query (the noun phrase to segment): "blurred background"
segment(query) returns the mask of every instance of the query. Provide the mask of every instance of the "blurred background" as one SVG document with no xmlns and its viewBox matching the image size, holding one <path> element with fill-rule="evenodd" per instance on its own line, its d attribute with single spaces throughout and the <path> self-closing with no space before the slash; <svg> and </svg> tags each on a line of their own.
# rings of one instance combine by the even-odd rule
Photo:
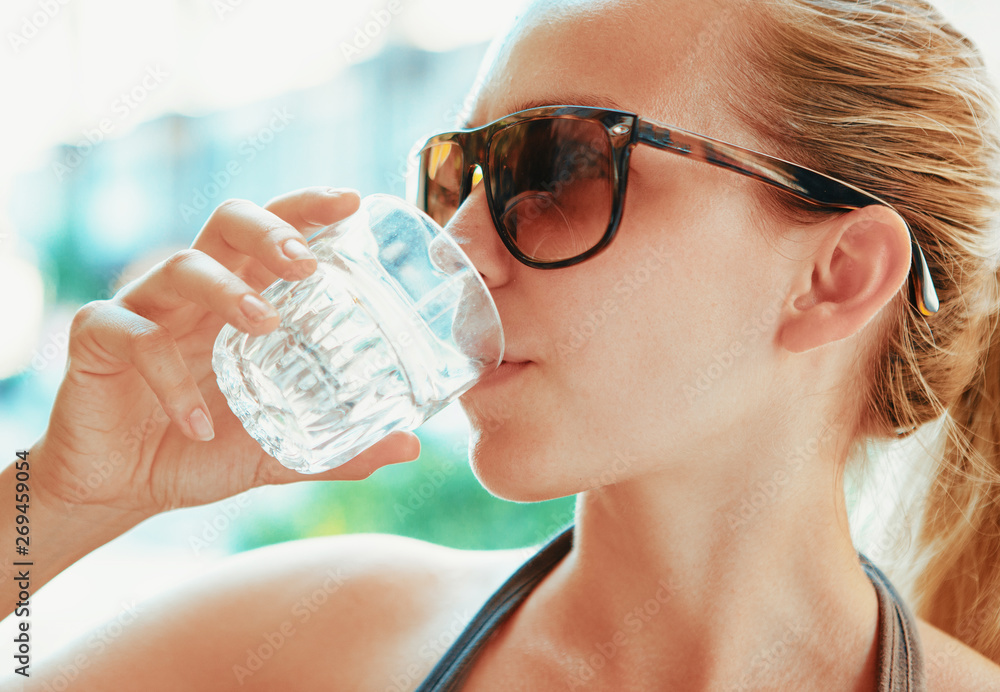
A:
<svg viewBox="0 0 1000 692">
<path fill-rule="evenodd" d="M 118 287 L 178 249 L 188 246 L 212 210 L 227 197 L 247 198 L 261 204 L 283 192 L 314 184 L 403 195 L 408 152 L 418 137 L 455 125 L 488 43 L 524 4 L 523 0 L 149 0 L 6 0 L 0 12 L 0 88 L 5 104 L 0 113 L 0 319 L 7 332 L 0 345 L 0 464 L 41 436 L 65 365 L 68 324 L 83 302 L 111 297 Z M 477 484 L 467 465 L 465 416 L 454 405 L 419 430 L 424 449 L 418 463 L 384 468 L 364 482 L 303 484 L 257 490 L 214 505 L 168 513 L 153 519 L 81 561 L 46 587 L 33 609 L 35 660 L 152 594 L 194 576 L 227 554 L 294 538 L 350 532 L 392 532 L 463 548 L 535 547 L 572 521 L 573 498 L 523 506 L 494 499 Z M 997 75 L 1000 71 L 1000 9 L 995 0 L 953 0 L 937 3 L 982 46 Z M 860 510 L 857 531 L 878 525 L 879 513 Z"/>
</svg>

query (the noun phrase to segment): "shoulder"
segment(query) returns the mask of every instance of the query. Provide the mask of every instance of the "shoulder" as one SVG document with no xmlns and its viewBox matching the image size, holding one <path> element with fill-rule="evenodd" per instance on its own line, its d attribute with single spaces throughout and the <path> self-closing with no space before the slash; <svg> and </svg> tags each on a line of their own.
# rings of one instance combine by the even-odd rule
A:
<svg viewBox="0 0 1000 692">
<path fill-rule="evenodd" d="M 267 547 L 234 556 L 201 579 L 140 608 L 140 615 L 122 640 L 110 643 L 74 683 L 75 690 L 95 689 L 194 690 L 347 689 L 412 689 L 422 680 L 486 599 L 534 550 L 462 551 L 404 537 L 379 534 L 357 534 L 301 540 Z M 85 651 L 82 646 L 44 664 L 38 683 Z"/>
<path fill-rule="evenodd" d="M 982 692 L 1000 690 L 1000 666 L 952 636 L 923 620 L 918 618 L 917 626 L 923 650 L 928 692 Z"/>
</svg>

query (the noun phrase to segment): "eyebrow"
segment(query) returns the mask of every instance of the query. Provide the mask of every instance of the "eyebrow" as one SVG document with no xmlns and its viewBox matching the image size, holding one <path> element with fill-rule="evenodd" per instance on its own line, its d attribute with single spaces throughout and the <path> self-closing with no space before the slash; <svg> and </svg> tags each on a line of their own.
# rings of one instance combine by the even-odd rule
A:
<svg viewBox="0 0 1000 692">
<path fill-rule="evenodd" d="M 570 94 L 557 99 L 530 99 L 516 103 L 507 113 L 514 113 L 533 108 L 560 105 L 573 105 L 597 108 L 605 108 L 633 112 L 633 110 L 620 105 L 613 99 L 606 96 L 587 94 Z M 471 129 L 475 127 L 474 121 L 471 115 L 460 124 L 460 129 Z"/>
</svg>

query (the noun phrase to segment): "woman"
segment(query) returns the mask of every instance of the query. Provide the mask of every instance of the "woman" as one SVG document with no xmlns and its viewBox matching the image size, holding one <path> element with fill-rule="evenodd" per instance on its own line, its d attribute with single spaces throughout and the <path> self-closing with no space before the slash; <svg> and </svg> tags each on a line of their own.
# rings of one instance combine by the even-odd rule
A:
<svg viewBox="0 0 1000 692">
<path fill-rule="evenodd" d="M 522 552 L 466 553 L 396 537 L 339 537 L 280 545 L 238 556 L 211 577 L 147 608 L 125 638 L 78 667 L 73 689 L 276 689 L 413 690 L 444 660 L 422 689 L 775 690 L 1000 690 L 996 478 L 1000 455 L 997 239 L 997 111 L 977 51 L 922 1 L 776 0 L 770 3 L 579 0 L 535 3 L 488 56 L 468 125 L 480 127 L 509 114 L 550 104 L 589 106 L 542 119 L 536 129 L 437 138 L 443 158 L 425 157 L 421 200 L 464 244 L 495 298 L 507 335 L 507 366 L 461 397 L 472 427 L 471 464 L 487 490 L 514 501 L 533 501 L 579 493 L 576 522 L 508 585 L 472 649 L 444 653 L 449 642 L 524 559 Z M 220 205 L 192 244 L 107 300 L 82 307 L 73 323 L 69 365 L 45 435 L 32 449 L 34 584 L 158 511 L 217 500 L 257 485 L 302 480 L 263 455 L 225 406 L 210 371 L 210 347 L 224 321 L 256 335 L 277 325 L 257 293 L 277 276 L 299 280 L 316 267 L 296 240 L 356 209 L 355 193 L 313 188 L 278 197 L 263 209 L 243 200 Z M 916 618 L 850 541 L 842 482 L 843 467 L 864 440 L 903 436 L 946 411 L 952 420 L 918 535 L 929 559 L 917 584 Z M 357 479 L 419 453 L 414 435 L 397 433 L 320 479 Z M 673 125 L 820 170 L 849 186 L 670 129 Z M 618 209 L 610 181 L 626 167 L 611 151 L 629 151 L 626 205 Z M 31 679 L 39 690 L 79 653 L 71 649 Z M 320 589 L 330 597 L 306 619 L 292 616 L 301 600 Z M 137 443 L 127 433 L 152 417 L 152 431 Z M 486 183 L 473 185 L 473 163 L 481 163 Z M 2 493 L 13 493 L 14 472 L 6 470 Z M 639 115 L 633 119 L 595 109 L 618 109 Z M 480 158 L 488 135 L 494 159 Z"/>
</svg>

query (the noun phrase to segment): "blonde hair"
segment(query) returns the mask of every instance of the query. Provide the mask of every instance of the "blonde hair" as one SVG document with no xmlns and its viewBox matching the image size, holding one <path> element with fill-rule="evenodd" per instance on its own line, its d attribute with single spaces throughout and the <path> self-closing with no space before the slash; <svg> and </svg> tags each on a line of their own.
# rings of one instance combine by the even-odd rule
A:
<svg viewBox="0 0 1000 692">
<path fill-rule="evenodd" d="M 941 300 L 940 312 L 924 319 L 902 292 L 888 305 L 860 372 L 866 377 L 855 426 L 858 439 L 899 439 L 928 421 L 941 419 L 941 455 L 923 505 L 913 564 L 922 565 L 913 586 L 915 613 L 1000 664 L 1000 330 L 996 329 L 1000 310 L 1000 223 L 1000 111 L 979 50 L 924 0 L 773 0 L 748 4 L 753 30 L 734 36 L 725 78 L 731 84 L 729 107 L 770 152 L 848 181 L 890 202 L 904 216 L 925 253 Z M 811 213 L 789 196 L 758 185 L 764 207 L 796 220 Z"/>
</svg>

